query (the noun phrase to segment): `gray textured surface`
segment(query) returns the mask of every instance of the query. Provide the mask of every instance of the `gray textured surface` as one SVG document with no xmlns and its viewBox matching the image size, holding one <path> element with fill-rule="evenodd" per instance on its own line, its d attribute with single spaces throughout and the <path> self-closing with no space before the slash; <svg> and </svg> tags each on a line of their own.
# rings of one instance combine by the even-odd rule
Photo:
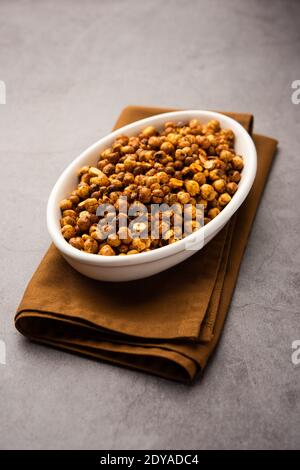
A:
<svg viewBox="0 0 300 470">
<path fill-rule="evenodd" d="M 300 448 L 300 368 L 291 363 L 291 341 L 300 339 L 299 306 L 299 183 L 300 105 L 291 104 L 291 81 L 300 78 L 300 3 L 296 1 L 151 1 L 75 1 L 45 2 L 0 0 L 0 78 L 7 84 L 7 105 L 0 105 L 1 201 L 1 313 L 0 336 L 7 348 L 7 365 L 0 365 L 0 448 L 245 448 Z M 48 194 L 61 171 L 79 152 L 110 130 L 121 109 L 128 104 L 247 111 L 255 114 L 255 130 L 279 138 L 280 150 L 253 228 L 222 340 L 202 382 L 190 388 L 29 343 L 14 330 L 13 315 L 24 289 L 49 243 L 45 222 L 45 210 Z"/>
</svg>

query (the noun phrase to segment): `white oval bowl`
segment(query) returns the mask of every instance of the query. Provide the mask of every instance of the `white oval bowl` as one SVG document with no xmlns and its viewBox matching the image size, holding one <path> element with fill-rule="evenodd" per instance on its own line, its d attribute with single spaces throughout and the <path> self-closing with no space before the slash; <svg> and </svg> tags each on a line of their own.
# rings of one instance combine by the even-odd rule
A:
<svg viewBox="0 0 300 470">
<path fill-rule="evenodd" d="M 91 146 L 77 157 L 63 172 L 56 183 L 49 197 L 47 208 L 47 227 L 54 244 L 69 264 L 75 269 L 86 276 L 97 280 L 108 281 L 129 281 L 147 277 L 153 275 L 169 268 L 188 258 L 210 241 L 224 226 L 244 201 L 252 186 L 256 174 L 257 162 L 257 156 L 255 146 L 247 131 L 236 121 L 224 115 L 215 112 L 200 110 L 188 110 L 160 114 L 132 123 L 114 131 Z M 104 256 L 85 253 L 74 248 L 64 239 L 60 231 L 60 215 L 59 202 L 68 196 L 78 183 L 77 170 L 84 165 L 96 165 L 101 151 L 110 146 L 118 135 L 123 134 L 130 136 L 138 134 L 143 127 L 151 125 L 161 128 L 166 121 L 187 121 L 196 118 L 205 123 L 212 119 L 220 120 L 221 127 L 231 129 L 235 135 L 235 153 L 242 155 L 244 159 L 244 167 L 238 189 L 227 206 L 222 210 L 218 216 L 197 231 L 202 242 L 197 250 L 187 249 L 187 243 L 193 234 L 172 244 L 148 252 L 127 256 Z"/>
</svg>

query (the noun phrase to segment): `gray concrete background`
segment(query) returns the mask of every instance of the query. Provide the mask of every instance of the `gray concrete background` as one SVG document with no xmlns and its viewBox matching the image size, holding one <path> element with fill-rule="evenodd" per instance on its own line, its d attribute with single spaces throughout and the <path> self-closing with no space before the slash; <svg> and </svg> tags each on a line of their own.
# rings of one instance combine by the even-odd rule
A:
<svg viewBox="0 0 300 470">
<path fill-rule="evenodd" d="M 0 77 L 7 85 L 7 105 L 0 105 L 1 205 L 1 241 L 0 248 L 1 310 L 0 339 L 6 343 L 6 365 L 0 365 L 0 448 L 23 448 L 91 449 L 220 448 L 300 448 L 300 368 L 291 363 L 292 341 L 300 338 L 299 210 L 300 130 L 300 106 L 291 103 L 291 82 L 300 78 L 300 3 L 296 1 L 229 0 L 169 1 L 22 1 L 0 0 Z M 190 388 L 163 380 L 32 344 L 14 331 L 13 316 L 24 289 L 49 243 L 45 222 L 46 201 L 52 187 L 64 167 L 85 148 L 110 130 L 122 108 L 129 104 L 139 104 L 188 108 L 206 108 L 255 113 L 255 131 L 279 138 L 280 149 L 254 225 L 223 336 L 218 349 L 202 381 Z"/>
</svg>

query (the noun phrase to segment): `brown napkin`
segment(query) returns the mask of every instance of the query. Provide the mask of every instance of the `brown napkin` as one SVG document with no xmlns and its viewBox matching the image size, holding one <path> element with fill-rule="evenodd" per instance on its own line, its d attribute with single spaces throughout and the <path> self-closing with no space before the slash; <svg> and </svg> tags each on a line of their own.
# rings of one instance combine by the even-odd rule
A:
<svg viewBox="0 0 300 470">
<path fill-rule="evenodd" d="M 277 141 L 267 137 L 253 135 L 258 154 L 258 168 L 256 180 L 247 199 L 228 225 L 203 249 L 184 262 L 164 272 L 147 279 L 125 283 L 106 283 L 89 279 L 78 273 L 69 266 L 52 244 L 27 287 L 15 318 L 16 328 L 23 334 L 33 340 L 121 365 L 141 370 L 182 382 L 191 382 L 204 368 L 219 339 L 235 285 L 241 261 L 251 227 L 276 149 Z M 136 107 L 130 106 L 122 111 L 115 128 L 136 120 L 170 110 L 166 109 Z M 252 131 L 252 116 L 247 114 L 227 113 L 245 127 L 248 131 Z"/>
</svg>

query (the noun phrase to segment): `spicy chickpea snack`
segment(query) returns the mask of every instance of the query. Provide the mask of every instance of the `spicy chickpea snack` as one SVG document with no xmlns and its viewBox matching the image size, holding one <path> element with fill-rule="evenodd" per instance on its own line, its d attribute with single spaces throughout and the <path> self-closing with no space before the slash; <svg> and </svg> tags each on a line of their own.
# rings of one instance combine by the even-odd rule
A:
<svg viewBox="0 0 300 470">
<path fill-rule="evenodd" d="M 254 134 L 253 139 L 257 149 L 258 163 L 256 178 L 247 198 L 225 227 L 201 250 L 185 261 L 168 270 L 146 279 L 124 283 L 104 283 L 90 279 L 78 273 L 67 263 L 52 244 L 33 276 L 25 292 L 15 317 L 16 328 L 31 340 L 79 354 L 185 383 L 191 383 L 204 369 L 220 338 L 249 234 L 275 153 L 277 141 L 271 138 Z M 200 163 L 193 155 L 185 155 L 177 169 L 167 171 L 169 158 L 164 163 L 151 157 L 155 171 L 153 175 L 144 173 L 134 174 L 134 169 L 141 164 L 138 154 L 163 152 L 171 156 L 186 147 L 175 147 L 171 154 L 160 149 L 163 143 L 168 142 L 165 134 L 148 129 L 147 144 L 152 137 L 160 139 L 160 148 L 155 140 L 155 148 L 126 153 L 119 152 L 114 161 L 101 163 L 100 168 L 96 167 L 81 170 L 78 187 L 62 206 L 62 228 L 68 241 L 75 238 L 72 242 L 76 247 L 89 253 L 102 251 L 101 255 L 120 255 L 120 245 L 128 246 L 126 253 L 131 250 L 140 252 L 150 247 L 134 246 L 134 240 L 119 244 L 118 237 L 112 237 L 104 244 L 94 236 L 95 210 L 100 198 L 109 197 L 115 192 L 124 192 L 127 186 L 135 185 L 129 192 L 136 200 L 165 197 L 171 195 L 182 205 L 187 199 L 200 198 L 208 202 L 204 217 L 211 218 L 233 197 L 230 184 L 238 181 L 229 179 L 241 172 L 242 164 L 239 158 L 233 165 L 232 138 L 228 144 L 230 148 L 205 150 L 206 156 Z M 155 108 L 129 107 L 122 112 L 116 127 L 169 110 Z M 159 172 L 167 173 L 169 179 L 145 185 L 135 181 L 136 177 L 156 177 Z M 252 124 L 252 115 L 235 113 L 229 115 L 240 122 L 251 134 Z M 128 178 L 126 186 L 117 184 L 112 190 L 101 193 L 103 185 L 106 189 L 112 184 L 110 177 L 124 173 L 123 179 L 112 178 L 123 183 Z M 170 183 L 172 177 L 177 181 L 166 195 L 162 188 Z M 124 171 L 122 165 L 118 174 L 115 170 L 118 164 L 124 165 L 128 157 L 130 170 Z M 214 180 L 209 173 L 216 170 L 224 170 Z M 210 160 L 215 161 L 218 167 L 204 168 Z M 201 166 L 203 171 L 194 171 L 189 169 L 193 164 Z M 160 237 L 159 244 L 169 243 L 168 239 Z M 198 134 L 198 141 L 203 142 L 204 135 Z M 204 156 L 198 143 L 198 156 Z M 223 132 L 215 127 L 213 135 Z M 107 159 L 107 155 L 100 158 L 100 163 Z M 228 154 L 222 151 L 230 152 L 230 160 L 226 162 Z M 205 185 L 210 185 L 214 189 L 207 189 Z M 125 148 L 130 142 L 123 141 Z M 189 133 L 197 139 L 197 134 Z"/>
<path fill-rule="evenodd" d="M 60 201 L 61 217 L 61 234 L 75 248 L 84 252 L 106 256 L 124 256 L 149 251 L 175 242 L 187 234 L 182 230 L 183 218 L 179 219 L 179 214 L 190 209 L 190 233 L 200 228 L 200 206 L 203 211 L 203 223 L 206 224 L 216 217 L 229 202 L 237 190 L 244 164 L 242 156 L 236 154 L 234 148 L 234 135 L 231 129 L 222 129 L 218 120 L 212 120 L 203 125 L 198 119 L 193 119 L 188 122 L 166 122 L 162 131 L 150 125 L 142 129 L 139 135 L 129 137 L 125 135 L 118 136 L 109 148 L 102 151 L 96 166 L 84 166 L 78 170 L 78 185 L 67 198 Z M 134 222 L 134 215 L 130 216 L 122 210 L 120 200 L 126 199 L 126 210 L 129 205 L 145 210 L 147 218 L 140 228 L 146 236 L 141 236 L 135 225 L 124 227 L 119 224 L 122 214 L 126 216 L 128 225 Z M 166 205 L 169 209 L 169 224 L 157 214 L 156 221 L 152 210 L 153 205 Z M 97 210 L 100 205 L 112 207 L 111 211 L 100 217 Z M 156 223 L 158 236 L 154 236 L 145 229 Z"/>
</svg>

